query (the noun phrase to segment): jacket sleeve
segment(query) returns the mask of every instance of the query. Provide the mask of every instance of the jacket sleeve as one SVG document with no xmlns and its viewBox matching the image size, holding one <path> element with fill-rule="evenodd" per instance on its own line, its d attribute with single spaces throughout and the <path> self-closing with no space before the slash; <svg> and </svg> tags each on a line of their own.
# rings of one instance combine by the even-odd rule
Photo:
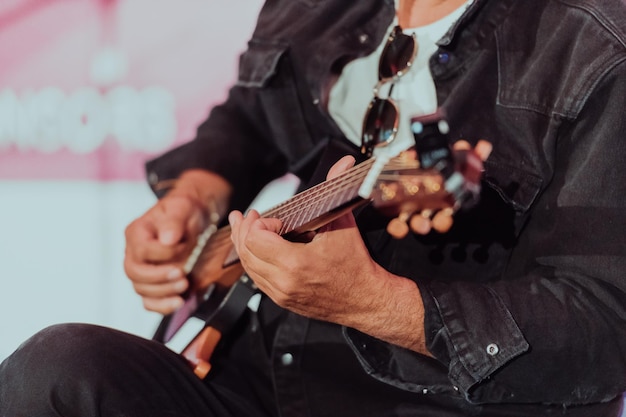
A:
<svg viewBox="0 0 626 417">
<path fill-rule="evenodd" d="M 554 176 L 530 209 L 530 216 L 513 248 L 508 266 L 497 280 L 479 282 L 418 279 L 426 310 L 425 330 L 429 349 L 447 370 L 450 385 L 472 403 L 548 403 L 569 405 L 608 401 L 626 391 L 626 215 L 626 119 L 623 115 L 626 98 L 626 66 L 623 62 L 608 74 L 594 90 L 576 120 L 562 123 L 557 144 Z M 367 371 L 385 382 L 416 391 L 422 389 L 420 371 L 427 369 L 428 362 L 418 355 L 348 330 L 348 337 Z"/>
<path fill-rule="evenodd" d="M 223 177 L 232 185 L 234 193 L 230 208 L 244 209 L 263 186 L 273 179 L 285 173 L 287 168 L 285 156 L 273 142 L 272 135 L 259 93 L 265 87 L 276 70 L 276 65 L 281 56 L 277 53 L 268 53 L 260 57 L 247 51 L 240 56 L 238 80 L 236 85 L 231 88 L 227 99 L 224 103 L 213 108 L 208 117 L 198 128 L 194 139 L 146 163 L 147 178 L 154 191 L 158 183 L 176 178 L 184 171 L 190 169 L 202 169 L 217 173 Z"/>
</svg>

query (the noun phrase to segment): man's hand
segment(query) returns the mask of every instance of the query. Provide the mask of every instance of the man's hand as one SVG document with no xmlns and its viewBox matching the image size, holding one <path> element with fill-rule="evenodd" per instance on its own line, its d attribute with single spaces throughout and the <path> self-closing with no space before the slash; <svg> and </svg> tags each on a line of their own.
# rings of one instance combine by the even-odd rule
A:
<svg viewBox="0 0 626 417">
<path fill-rule="evenodd" d="M 197 237 L 205 227 L 207 219 L 207 201 L 209 197 L 208 190 L 216 191 L 210 198 L 216 195 L 224 200 L 229 196 L 230 188 L 223 179 L 212 174 L 196 171 L 182 177 L 172 190 L 143 215 L 131 223 L 126 229 L 126 246 L 124 264 L 125 272 L 133 284 L 135 291 L 141 296 L 145 309 L 165 314 L 170 313 L 182 305 L 183 301 L 181 295 L 190 285 L 183 271 L 184 263 L 195 245 Z"/>
<path fill-rule="evenodd" d="M 311 318 L 328 321 L 355 328 L 382 339 L 425 353 L 424 339 L 420 331 L 423 326 L 423 307 L 417 286 L 411 280 L 391 274 L 373 261 L 362 239 L 352 214 L 347 214 L 320 229 L 309 243 L 289 242 L 277 234 L 281 226 L 280 219 L 262 218 L 254 210 L 244 217 L 240 212 L 234 211 L 228 216 L 232 229 L 232 240 L 244 268 L 260 289 L 281 307 Z M 353 165 L 355 159 L 345 156 L 329 172 L 330 179 Z"/>
</svg>

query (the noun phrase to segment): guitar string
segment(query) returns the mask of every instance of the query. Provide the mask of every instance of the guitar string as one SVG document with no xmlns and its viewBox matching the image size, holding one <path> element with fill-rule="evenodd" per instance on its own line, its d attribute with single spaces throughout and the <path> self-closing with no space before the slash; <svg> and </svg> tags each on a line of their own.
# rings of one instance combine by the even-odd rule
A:
<svg viewBox="0 0 626 417">
<path fill-rule="evenodd" d="M 310 193 L 303 192 L 301 197 L 288 202 L 289 204 L 278 206 L 276 211 L 279 213 L 269 213 L 263 217 L 277 217 L 282 219 L 286 218 L 280 232 L 282 234 L 293 230 L 297 227 L 320 216 L 322 214 L 326 213 L 342 204 L 346 203 L 355 197 L 364 177 L 363 170 L 370 170 L 374 160 L 371 159 L 355 167 L 359 169 L 353 171 L 354 175 L 349 175 L 338 177 L 342 180 L 334 183 L 325 182 L 316 187 L 309 189 Z M 405 158 L 393 158 L 385 165 L 384 170 L 397 169 L 415 168 L 420 164 L 415 160 L 408 160 Z M 299 203 L 301 199 L 309 200 L 310 194 L 317 195 L 315 201 L 311 204 L 303 206 Z M 350 192 L 354 193 L 349 195 L 349 200 L 345 195 Z M 339 205 L 336 201 L 337 197 L 344 197 L 339 199 Z"/>
<path fill-rule="evenodd" d="M 329 181 L 322 183 L 320 187 L 314 187 L 287 205 L 280 208 L 279 212 L 277 217 L 283 219 L 283 225 L 279 233 L 284 234 L 309 221 L 314 219 L 338 206 L 337 201 L 337 197 L 344 196 L 339 201 L 343 203 L 347 202 L 346 195 L 351 199 L 356 196 L 355 187 L 361 183 L 365 173 L 369 170 L 369 166 L 358 166 L 358 169 L 348 171 L 349 175 L 341 176 Z M 307 204 L 300 204 L 303 199 Z M 316 197 L 310 203 L 311 197 Z M 277 213 L 270 213 L 275 216 Z"/>
</svg>

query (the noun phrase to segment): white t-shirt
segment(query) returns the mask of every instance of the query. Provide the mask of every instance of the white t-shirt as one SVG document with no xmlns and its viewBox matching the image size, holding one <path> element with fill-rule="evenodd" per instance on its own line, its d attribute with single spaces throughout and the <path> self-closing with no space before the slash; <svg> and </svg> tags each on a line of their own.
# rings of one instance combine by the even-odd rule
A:
<svg viewBox="0 0 626 417">
<path fill-rule="evenodd" d="M 465 4 L 450 14 L 431 24 L 415 28 L 402 29 L 405 34 L 415 34 L 418 46 L 417 54 L 411 68 L 396 82 L 392 92 L 392 98 L 398 107 L 400 120 L 397 135 L 389 145 L 374 149 L 374 155 L 394 156 L 413 145 L 414 141 L 410 128 L 410 117 L 432 113 L 437 109 L 437 102 L 435 88 L 429 67 L 429 59 L 437 50 L 436 43 L 460 17 L 473 0 L 468 0 Z M 361 133 L 364 116 L 368 106 L 374 96 L 374 87 L 378 81 L 378 67 L 379 59 L 388 37 L 386 35 L 383 41 L 373 53 L 365 57 L 354 60 L 345 66 L 340 77 L 330 91 L 329 104 L 329 112 L 348 139 L 357 145 L 361 146 Z M 388 93 L 391 82 L 387 82 L 380 90 L 378 96 L 382 98 L 388 98 Z M 388 36 L 397 24 L 397 16 L 387 30 Z"/>
</svg>

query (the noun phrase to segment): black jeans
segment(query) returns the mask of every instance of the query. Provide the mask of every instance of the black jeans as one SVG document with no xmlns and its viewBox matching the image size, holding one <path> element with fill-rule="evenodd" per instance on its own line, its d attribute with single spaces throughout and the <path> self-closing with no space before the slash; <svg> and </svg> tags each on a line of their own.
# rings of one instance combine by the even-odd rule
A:
<svg viewBox="0 0 626 417">
<path fill-rule="evenodd" d="M 273 400 L 270 381 L 262 381 L 268 376 L 256 366 L 230 364 L 216 367 L 207 380 L 202 381 L 194 375 L 183 359 L 160 344 L 118 331 L 97 326 L 81 324 L 64 324 L 47 328 L 33 336 L 0 366 L 0 417 L 86 417 L 90 416 L 211 417 L 271 416 L 276 414 L 263 408 Z M 221 362 L 229 362 L 226 356 Z"/>
<path fill-rule="evenodd" d="M 266 349 L 253 325 L 245 324 L 237 336 L 216 352 L 212 370 L 207 379 L 202 381 L 196 377 L 183 359 L 162 345 L 142 338 L 99 326 L 80 324 L 67 324 L 52 326 L 34 335 L 0 366 L 0 417 L 214 417 L 275 417 L 279 415 L 274 402 L 273 382 Z M 425 399 L 421 406 L 404 404 L 393 395 L 372 392 L 365 387 L 361 404 L 345 403 L 339 393 L 334 403 L 326 405 L 324 415 L 351 416 L 376 415 L 413 416 L 420 415 L 447 416 L 474 415 L 498 417 L 519 415 L 515 408 L 476 409 L 465 412 L 442 405 L 429 404 Z M 609 404 L 590 406 L 576 414 L 592 417 L 620 414 L 621 401 L 617 400 Z M 566 410 L 556 407 L 551 410 L 543 410 L 542 415 L 567 415 Z M 376 408 L 389 411 L 371 413 Z"/>
</svg>

